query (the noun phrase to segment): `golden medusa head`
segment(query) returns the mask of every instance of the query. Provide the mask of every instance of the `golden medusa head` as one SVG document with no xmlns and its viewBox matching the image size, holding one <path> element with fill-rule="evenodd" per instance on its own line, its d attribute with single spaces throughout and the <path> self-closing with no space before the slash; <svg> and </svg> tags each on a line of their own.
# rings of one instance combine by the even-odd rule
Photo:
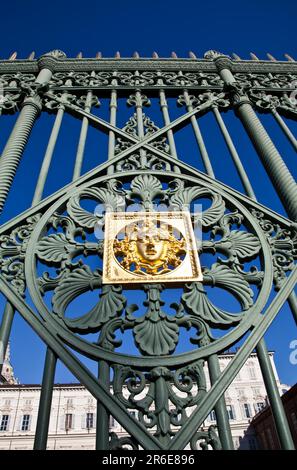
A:
<svg viewBox="0 0 297 470">
<path fill-rule="evenodd" d="M 186 253 L 186 246 L 185 240 L 178 230 L 167 224 L 154 220 L 143 220 L 126 226 L 123 230 L 118 233 L 113 245 L 114 254 L 117 260 L 123 268 L 136 274 L 141 274 L 158 275 L 167 273 L 179 266 L 183 260 Z"/>
</svg>

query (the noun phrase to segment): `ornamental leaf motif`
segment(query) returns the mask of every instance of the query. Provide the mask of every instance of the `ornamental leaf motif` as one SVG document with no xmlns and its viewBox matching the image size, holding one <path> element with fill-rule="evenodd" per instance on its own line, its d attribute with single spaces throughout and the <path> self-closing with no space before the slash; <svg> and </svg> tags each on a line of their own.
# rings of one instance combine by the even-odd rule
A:
<svg viewBox="0 0 297 470">
<path fill-rule="evenodd" d="M 171 201 L 171 205 L 176 206 L 181 210 L 185 209 L 185 205 L 187 209 L 188 209 L 191 202 L 195 199 L 204 197 L 211 198 L 212 202 L 211 206 L 209 208 L 202 212 L 202 225 L 205 227 L 209 227 L 218 222 L 223 215 L 225 210 L 225 204 L 222 198 L 219 194 L 209 191 L 208 189 L 196 187 L 185 188 L 183 182 L 176 180 L 172 183 L 174 183 L 176 188 L 170 200 Z"/>
<path fill-rule="evenodd" d="M 81 226 L 86 228 L 93 229 L 98 221 L 101 215 L 99 214 L 95 215 L 95 214 L 88 211 L 81 207 L 80 202 L 81 198 L 91 198 L 97 200 L 105 205 L 105 210 L 112 211 L 120 210 L 124 204 L 124 200 L 121 196 L 113 194 L 113 193 L 105 188 L 89 188 L 91 189 L 83 190 L 81 193 L 77 194 L 71 198 L 67 205 L 67 209 L 70 216 Z"/>
<path fill-rule="evenodd" d="M 219 194 L 213 193 L 212 194 L 212 205 L 205 211 L 203 211 L 202 216 L 202 225 L 205 227 L 210 227 L 220 219 L 224 213 L 225 209 L 225 204 L 222 198 Z"/>
<path fill-rule="evenodd" d="M 164 314 L 163 319 L 160 315 L 157 319 L 149 318 L 134 327 L 135 340 L 139 348 L 144 354 L 151 355 L 166 355 L 171 353 L 175 348 L 178 341 L 179 333 L 178 335 L 179 329 L 177 324 L 168 316 Z"/>
<path fill-rule="evenodd" d="M 239 323 L 242 317 L 242 314 L 230 314 L 215 306 L 213 304 L 208 298 L 206 293 L 201 283 L 192 283 L 187 286 L 187 291 L 182 296 L 182 302 L 190 313 L 204 319 L 209 325 L 216 327 L 227 328 L 232 325 Z"/>
<path fill-rule="evenodd" d="M 235 231 L 231 231 L 228 237 L 222 239 L 215 243 L 216 248 L 228 253 L 229 255 L 239 257 L 237 258 L 243 259 L 250 258 L 254 256 L 259 253 L 261 247 L 259 241 L 256 236 L 250 233 L 244 231 L 236 230 Z"/>
<path fill-rule="evenodd" d="M 179 328 L 176 322 L 177 317 L 179 314 L 173 317 L 167 315 L 161 310 L 161 306 L 165 304 L 160 298 L 160 293 L 163 289 L 163 286 L 159 284 L 151 285 L 147 284 L 143 286 L 147 294 L 147 299 L 143 304 L 148 307 L 146 314 L 138 318 L 134 318 L 131 314 L 139 308 L 135 305 L 131 305 L 127 310 L 128 315 L 126 320 L 134 322 L 134 326 L 133 331 L 136 343 L 139 349 L 143 354 L 152 355 L 165 355 L 171 353 L 175 349 L 179 336 Z M 171 305 L 174 309 L 175 305 Z"/>
<path fill-rule="evenodd" d="M 63 316 L 68 305 L 78 296 L 90 290 L 100 287 L 101 283 L 101 276 L 98 271 L 92 272 L 89 266 L 85 265 L 81 267 L 74 270 L 64 277 L 54 291 L 52 302 L 53 306 L 53 311 L 62 317 Z"/>
<path fill-rule="evenodd" d="M 71 245 L 71 244 L 64 233 L 56 233 L 43 238 L 39 243 L 36 252 L 39 258 L 48 262 L 53 263 L 60 263 L 64 260 L 68 259 L 70 255 L 70 252 L 75 250 L 75 245 Z"/>
<path fill-rule="evenodd" d="M 209 284 L 220 287 L 232 293 L 239 301 L 243 309 L 246 310 L 253 304 L 253 290 L 249 286 L 249 284 L 239 273 L 235 272 L 227 266 L 217 263 L 212 266 L 210 270 L 205 270 L 203 274 L 205 284 Z"/>
<path fill-rule="evenodd" d="M 159 196 L 164 197 L 164 194 L 162 190 L 162 185 L 160 181 L 154 176 L 150 174 L 143 174 L 134 178 L 131 184 L 131 190 L 126 192 L 129 199 L 131 199 L 136 196 L 140 198 L 143 201 L 145 209 L 150 208 L 151 204 L 155 197 Z"/>
<path fill-rule="evenodd" d="M 87 313 L 83 316 L 78 318 L 72 319 L 65 318 L 64 321 L 66 325 L 74 331 L 81 333 L 96 331 L 105 323 L 109 320 L 121 314 L 126 303 L 125 297 L 121 294 L 122 290 L 121 286 L 104 285 L 100 294 L 100 301 L 94 306 L 92 310 Z"/>
</svg>

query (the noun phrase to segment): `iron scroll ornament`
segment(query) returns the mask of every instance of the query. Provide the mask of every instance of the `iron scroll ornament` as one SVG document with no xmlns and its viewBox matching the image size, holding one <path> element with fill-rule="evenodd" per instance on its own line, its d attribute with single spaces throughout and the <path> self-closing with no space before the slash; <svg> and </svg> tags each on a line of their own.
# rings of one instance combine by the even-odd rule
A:
<svg viewBox="0 0 297 470">
<path fill-rule="evenodd" d="M 68 344 L 81 353 L 95 360 L 103 359 L 113 363 L 143 368 L 155 366 L 157 359 L 158 365 L 168 367 L 188 364 L 230 347 L 250 329 L 266 304 L 272 284 L 271 252 L 266 238 L 257 221 L 245 207 L 222 189 L 214 188 L 198 178 L 154 171 L 149 174 L 130 171 L 121 174 L 121 181 L 105 176 L 92 181 L 62 197 L 38 221 L 28 243 L 25 262 L 25 275 L 30 295 L 43 320 Z M 209 285 L 224 287 L 240 301 L 242 311 L 237 315 L 222 311 L 210 302 L 201 283 L 193 283 L 185 286 L 184 294 L 171 306 L 177 311 L 173 316 L 163 311 L 162 292 L 164 285 L 143 286 L 147 296 L 145 303 L 147 310 L 144 315 L 135 316 L 136 306 L 127 304 L 120 286 L 101 286 L 101 269 L 93 269 L 82 260 L 94 255 L 99 259 L 102 255 L 102 243 L 87 240 L 98 217 L 82 207 L 82 199 L 91 199 L 97 203 L 104 203 L 112 207 L 116 204 L 132 203 L 140 199 L 146 211 L 151 209 L 155 199 L 178 210 L 201 198 L 210 199 L 211 205 L 203 214 L 203 229 L 208 238 L 204 240 L 201 252 L 213 252 L 217 258 L 215 263 L 204 269 L 204 282 Z M 65 309 L 77 295 L 92 289 L 101 289 L 99 302 L 91 311 L 74 321 L 64 317 Z M 115 351 L 118 345 L 114 337 L 117 330 L 133 330 L 135 342 L 141 356 L 128 355 Z M 172 355 L 179 340 L 179 329 L 196 328 L 199 348 L 182 353 Z M 167 345 L 153 348 L 143 339 L 153 334 L 168 336 Z M 53 267 L 57 270 L 55 278 L 43 271 L 38 277 L 37 265 Z M 91 332 L 100 332 L 99 344 L 90 342 L 81 337 Z M 261 269 L 244 270 L 244 263 L 259 258 Z M 46 305 L 43 296 L 46 291 L 53 292 L 51 309 Z M 213 336 L 210 328 L 230 331 L 218 339 Z M 253 301 L 252 283 L 259 289 L 257 300 Z M 150 324 L 150 331 L 145 331 Z"/>
</svg>

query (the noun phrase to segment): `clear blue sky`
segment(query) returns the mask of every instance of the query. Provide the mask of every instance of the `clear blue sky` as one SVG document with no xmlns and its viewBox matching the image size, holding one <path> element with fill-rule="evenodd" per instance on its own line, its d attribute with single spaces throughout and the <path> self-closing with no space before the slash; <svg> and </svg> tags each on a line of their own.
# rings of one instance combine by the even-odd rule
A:
<svg viewBox="0 0 297 470">
<path fill-rule="evenodd" d="M 0 58 L 7 58 L 13 51 L 18 51 L 18 58 L 26 58 L 32 50 L 38 55 L 56 48 L 61 49 L 71 58 L 82 52 L 84 57 L 94 57 L 97 51 L 101 51 L 104 57 L 111 57 L 119 50 L 122 56 L 131 56 L 135 50 L 142 56 L 150 56 L 154 50 L 162 57 L 169 57 L 172 50 L 180 57 L 186 57 L 190 49 L 200 58 L 208 49 L 216 49 L 228 54 L 234 52 L 248 60 L 248 53 L 253 52 L 263 60 L 267 51 L 280 60 L 284 59 L 283 54 L 287 53 L 297 58 L 296 39 L 296 4 L 290 0 L 279 1 L 269 0 L 243 2 L 235 1 L 198 2 L 193 0 L 175 1 L 118 1 L 102 2 L 88 1 L 54 1 L 46 3 L 30 1 L 20 1 L 6 2 L 1 5 Z M 37 176 L 44 151 L 45 142 L 41 139 L 42 131 L 50 133 L 51 117 L 45 122 L 39 120 L 31 136 L 36 139 L 27 148 L 11 194 L 8 199 L 3 221 L 29 207 L 33 192 L 24 183 L 30 175 Z M 44 348 L 21 319 L 17 317 L 12 339 L 12 356 L 17 375 L 22 382 L 40 382 Z M 273 325 L 266 339 L 269 348 L 276 350 L 276 362 L 282 381 L 292 383 L 296 382 L 297 368 L 289 363 L 289 344 L 297 335 L 289 310 L 285 308 Z M 262 202 L 283 213 L 283 210 L 265 176 L 263 169 L 257 164 L 254 152 L 246 138 L 242 138 L 240 123 L 233 123 L 226 115 L 226 122 L 230 124 L 230 131 L 248 169 L 252 181 Z M 79 124 L 66 117 L 64 122 L 69 125 L 67 133 L 58 145 L 56 159 L 61 155 L 64 172 L 51 171 L 45 193 L 50 194 L 62 184 L 62 178 L 70 179 L 72 170 L 67 155 L 74 151 L 77 143 L 73 139 L 71 130 L 79 130 Z M 218 177 L 241 190 L 239 180 L 229 169 L 231 162 L 221 165 L 222 152 L 227 150 L 212 133 L 208 149 L 218 156 L 214 164 Z M 279 150 L 283 152 L 288 165 L 296 177 L 296 154 L 285 145 L 284 138 L 268 115 L 262 119 L 268 130 L 275 136 Z M 98 163 L 95 153 L 95 134 L 90 130 L 89 160 L 85 164 L 85 171 Z M 9 125 L 15 118 L 7 117 L 8 125 L 1 120 L 0 131 L 0 141 L 1 151 L 9 130 Z M 193 161 L 192 151 L 189 145 L 182 153 L 181 158 L 201 169 L 201 164 Z M 70 381 L 73 377 L 59 364 L 56 381 Z M 207 116 L 201 120 L 201 127 L 207 132 L 210 122 Z M 102 150 L 99 156 L 101 162 L 107 157 Z M 296 132 L 296 123 L 290 123 L 292 130 Z M 104 118 L 104 103 L 102 103 L 102 115 Z"/>
</svg>

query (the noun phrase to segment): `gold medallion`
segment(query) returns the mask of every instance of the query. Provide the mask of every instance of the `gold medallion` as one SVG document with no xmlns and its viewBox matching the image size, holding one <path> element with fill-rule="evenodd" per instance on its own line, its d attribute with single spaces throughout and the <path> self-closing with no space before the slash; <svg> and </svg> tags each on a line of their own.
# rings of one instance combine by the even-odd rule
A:
<svg viewBox="0 0 297 470">
<path fill-rule="evenodd" d="M 131 284 L 149 282 L 176 282 L 203 281 L 196 243 L 189 213 L 181 212 L 107 212 L 105 216 L 105 229 L 103 271 L 103 284 L 119 283 L 124 284 Z"/>
</svg>

